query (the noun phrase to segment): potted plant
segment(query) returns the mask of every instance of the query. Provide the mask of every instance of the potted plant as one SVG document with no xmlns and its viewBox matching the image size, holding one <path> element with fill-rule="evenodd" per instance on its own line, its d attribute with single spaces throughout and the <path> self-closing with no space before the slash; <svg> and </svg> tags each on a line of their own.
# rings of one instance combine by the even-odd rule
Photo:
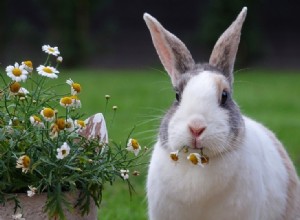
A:
<svg viewBox="0 0 300 220">
<path fill-rule="evenodd" d="M 80 113 L 81 102 L 79 98 L 82 89 L 80 84 L 70 79 L 63 84 L 67 92 L 59 95 L 52 81 L 59 77 L 58 67 L 62 61 L 58 48 L 45 45 L 41 49 L 48 54 L 45 63 L 34 69 L 31 61 L 26 61 L 5 67 L 6 76 L 2 71 L 0 86 L 0 213 L 0 219 L 43 219 L 47 218 L 54 219 L 97 219 L 97 209 L 101 202 L 103 186 L 106 182 L 113 183 L 119 177 L 128 182 L 129 190 L 131 190 L 131 185 L 128 180 L 129 168 L 139 165 L 138 159 L 142 154 L 138 156 L 141 147 L 135 139 L 127 139 L 124 146 L 109 142 L 104 118 L 101 113 L 96 114 L 83 121 L 84 114 Z M 110 97 L 106 96 L 107 102 Z M 51 64 L 55 62 L 55 67 Z M 116 107 L 112 110 L 116 112 Z"/>
</svg>

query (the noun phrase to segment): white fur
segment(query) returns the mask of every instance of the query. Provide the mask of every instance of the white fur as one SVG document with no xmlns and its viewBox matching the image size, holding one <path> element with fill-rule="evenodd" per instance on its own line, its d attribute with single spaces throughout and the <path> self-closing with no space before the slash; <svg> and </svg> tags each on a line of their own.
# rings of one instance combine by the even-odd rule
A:
<svg viewBox="0 0 300 220">
<path fill-rule="evenodd" d="M 169 156 L 170 150 L 161 148 L 159 141 L 155 146 L 149 169 L 147 185 L 147 193 L 149 205 L 149 216 L 151 220 L 174 220 L 217 219 L 230 220 L 234 219 L 253 220 L 263 220 L 280 219 L 284 212 L 286 205 L 286 201 L 288 177 L 287 171 L 281 158 L 276 148 L 262 126 L 256 122 L 248 118 L 244 117 L 246 129 L 245 132 L 245 140 L 238 149 L 227 153 L 221 157 L 217 157 L 211 158 L 210 163 L 204 168 L 192 165 L 189 161 L 184 160 L 185 156 L 183 152 L 178 162 L 172 161 Z"/>
<path fill-rule="evenodd" d="M 247 8 L 243 8 L 237 18 L 221 36 L 214 47 L 209 62 L 210 67 L 216 68 L 220 73 L 205 71 L 198 67 L 199 74 L 195 75 L 195 65 L 190 53 L 185 46 L 179 39 L 169 32 L 152 16 L 145 14 L 144 18 L 151 34 L 154 45 L 163 64 L 170 77 L 174 87 L 182 92 L 179 104 L 174 106 L 162 123 L 161 135 L 154 148 L 150 164 L 147 182 L 147 189 L 149 216 L 150 220 L 277 220 L 292 220 L 299 219 L 300 201 L 300 190 L 299 181 L 293 166 L 287 155 L 277 139 L 265 128 L 260 124 L 246 117 L 240 118 L 238 110 L 232 101 L 222 104 L 222 92 L 227 91 L 231 93 L 233 78 L 232 72 L 240 38 L 242 25 L 246 16 Z M 186 146 L 190 147 L 188 152 L 199 152 L 203 147 L 203 153 L 209 157 L 209 163 L 203 167 L 193 164 L 187 160 L 188 154 L 182 151 L 178 154 L 179 160 L 175 162 L 170 157 L 170 153 L 179 150 Z M 188 82 L 185 86 L 182 82 Z"/>
<path fill-rule="evenodd" d="M 182 99 L 179 107 L 173 116 L 169 124 L 169 146 L 172 151 L 178 150 L 184 146 L 190 146 L 189 143 L 192 138 L 187 126 L 195 121 L 197 121 L 199 125 L 207 127 L 203 135 L 201 135 L 199 143 L 209 145 L 212 147 L 224 146 L 220 141 L 224 141 L 229 135 L 230 129 L 228 125 L 228 117 L 227 113 L 224 109 L 220 108 L 218 100 L 219 95 L 217 91 L 215 80 L 218 78 L 222 81 L 224 85 L 229 86 L 224 76 L 207 71 L 206 70 L 189 81 L 182 95 Z M 211 149 L 217 151 L 219 149 Z M 213 154 L 213 151 L 209 152 Z"/>
<path fill-rule="evenodd" d="M 286 201 L 288 178 L 287 170 L 279 153 L 270 136 L 266 133 L 266 129 L 256 122 L 244 117 L 245 127 L 245 133 L 237 148 L 229 150 L 225 140 L 230 134 L 227 112 L 219 106 L 216 84 L 216 79 L 222 80 L 225 76 L 206 71 L 196 76 L 189 81 L 182 95 L 182 101 L 169 123 L 169 134 L 168 149 L 163 148 L 159 141 L 155 146 L 149 169 L 147 188 L 148 189 L 149 215 L 151 220 L 163 220 L 228 219 L 259 220 L 278 219 L 284 214 Z M 176 163 L 170 159 L 170 152 L 190 145 L 193 139 L 188 129 L 189 122 L 196 119 L 208 127 L 198 141 L 205 147 L 204 152 L 211 157 L 209 164 L 202 168 L 194 165 L 186 159 L 187 153 L 180 152 L 179 159 Z M 222 83 L 227 86 L 225 79 Z M 216 150 L 220 154 L 215 154 Z"/>
</svg>

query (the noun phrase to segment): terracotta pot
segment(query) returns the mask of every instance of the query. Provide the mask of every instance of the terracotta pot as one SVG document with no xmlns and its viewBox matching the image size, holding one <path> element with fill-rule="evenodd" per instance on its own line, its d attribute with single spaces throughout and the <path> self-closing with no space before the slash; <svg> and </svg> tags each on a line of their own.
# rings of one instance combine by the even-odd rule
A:
<svg viewBox="0 0 300 220">
<path fill-rule="evenodd" d="M 22 208 L 18 209 L 17 213 L 21 213 L 23 218 L 27 220 L 47 220 L 48 217 L 47 213 L 44 213 L 43 210 L 47 197 L 47 193 L 37 194 L 32 197 L 28 197 L 26 193 L 20 193 L 16 194 L 20 202 Z M 70 212 L 64 209 L 64 213 L 66 217 L 66 219 L 71 220 L 97 220 L 97 207 L 92 200 L 90 206 L 90 210 L 89 215 L 81 216 L 79 209 L 74 209 Z M 10 201 L 3 207 L 2 205 L 0 208 L 0 220 L 13 220 L 12 216 L 14 213 L 14 202 Z M 73 204 L 77 204 L 76 203 L 78 197 L 78 193 L 65 193 L 67 200 Z"/>
</svg>

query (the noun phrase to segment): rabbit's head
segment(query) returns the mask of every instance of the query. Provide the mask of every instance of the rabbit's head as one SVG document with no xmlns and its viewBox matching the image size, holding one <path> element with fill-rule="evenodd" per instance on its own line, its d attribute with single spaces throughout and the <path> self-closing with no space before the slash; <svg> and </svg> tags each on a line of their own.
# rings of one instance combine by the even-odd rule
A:
<svg viewBox="0 0 300 220">
<path fill-rule="evenodd" d="M 170 76 L 176 95 L 176 99 L 162 121 L 159 136 L 159 141 L 162 146 L 172 151 L 180 150 L 184 147 L 189 147 L 192 149 L 203 149 L 208 156 L 214 156 L 231 150 L 239 145 L 244 129 L 244 123 L 239 109 L 232 98 L 233 70 L 235 59 L 239 44 L 242 25 L 246 16 L 247 9 L 245 6 L 236 19 L 220 37 L 214 47 L 208 63 L 204 64 L 196 64 L 187 48 L 178 38 L 168 31 L 154 18 L 148 14 L 144 13 L 144 19 L 150 31 L 153 42 L 163 66 Z"/>
</svg>

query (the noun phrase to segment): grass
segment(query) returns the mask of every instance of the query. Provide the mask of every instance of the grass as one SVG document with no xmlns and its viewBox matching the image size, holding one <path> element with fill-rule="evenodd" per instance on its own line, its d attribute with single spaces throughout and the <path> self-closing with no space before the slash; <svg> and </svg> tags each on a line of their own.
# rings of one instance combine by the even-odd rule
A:
<svg viewBox="0 0 300 220">
<path fill-rule="evenodd" d="M 108 126 L 109 132 L 109 136 L 118 142 L 123 142 L 133 127 L 135 127 L 133 136 L 138 139 L 141 145 L 151 147 L 155 141 L 156 131 L 159 124 L 159 119 L 174 99 L 174 95 L 167 75 L 157 70 L 140 71 L 86 70 L 71 70 L 62 72 L 59 76 L 65 79 L 70 77 L 75 81 L 81 83 L 83 90 L 81 97 L 83 111 L 88 115 L 98 112 L 105 112 L 105 95 L 109 94 L 111 98 L 106 111 L 106 118 L 108 125 L 113 121 L 112 126 Z M 285 145 L 298 170 L 300 174 L 300 119 L 299 115 L 300 111 L 300 101 L 299 97 L 300 89 L 300 74 L 293 72 L 249 71 L 239 71 L 235 77 L 235 99 L 241 108 L 243 113 L 261 122 L 275 132 L 278 137 Z M 140 176 L 131 178 L 133 184 L 136 192 L 130 200 L 126 184 L 121 180 L 116 182 L 113 187 L 107 185 L 104 192 L 102 205 L 99 214 L 99 219 L 103 220 L 116 219 L 142 220 L 147 219 L 146 209 L 145 190 L 146 167 L 144 167 Z M 115 118 L 111 109 L 113 105 L 117 105 L 118 109 Z"/>
</svg>

